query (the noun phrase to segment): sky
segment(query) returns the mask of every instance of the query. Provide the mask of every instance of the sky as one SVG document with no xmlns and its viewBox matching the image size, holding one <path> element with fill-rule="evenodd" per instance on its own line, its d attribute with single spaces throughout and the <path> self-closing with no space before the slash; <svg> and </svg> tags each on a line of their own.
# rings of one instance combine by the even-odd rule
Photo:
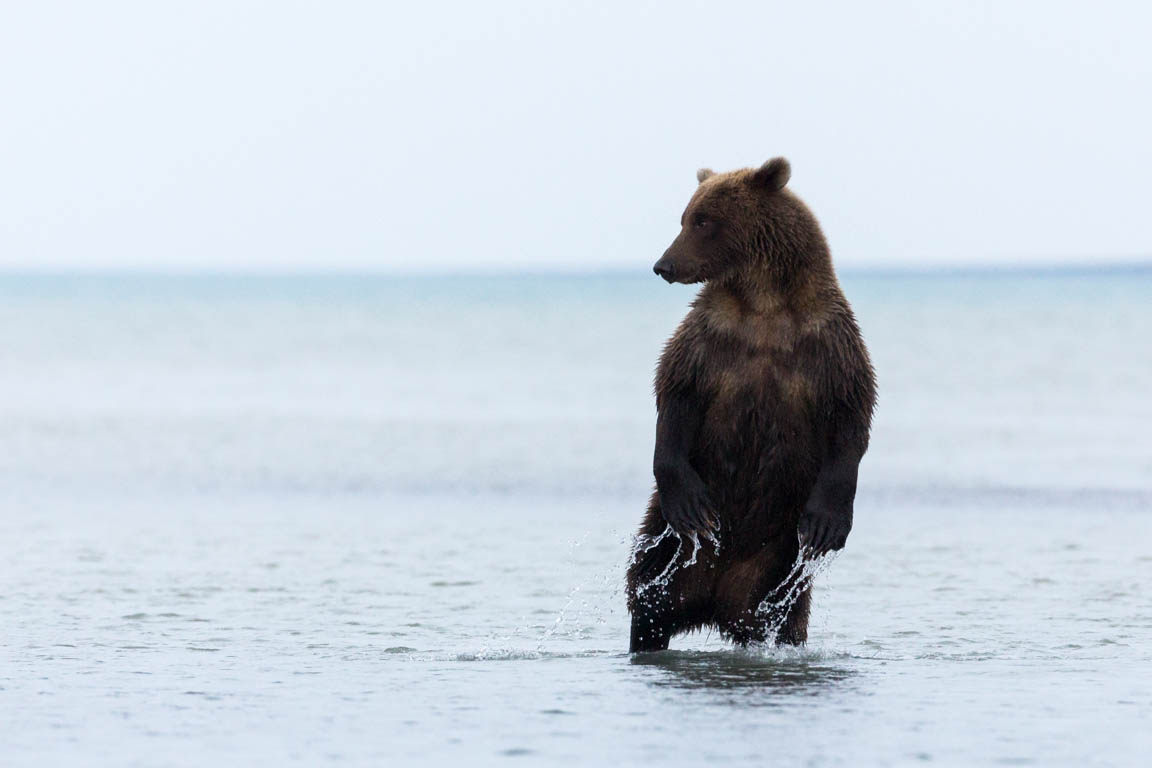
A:
<svg viewBox="0 0 1152 768">
<path fill-rule="evenodd" d="M 726 171 L 785 155 L 793 165 L 791 185 L 821 218 L 839 266 L 918 268 L 1152 261 L 1152 6 L 1140 3 L 988 2 L 786 3 L 298 2 L 44 2 L 6 4 L 0 30 L 0 270 L 134 269 L 430 271 L 648 269 L 675 235 L 699 166 Z"/>
</svg>

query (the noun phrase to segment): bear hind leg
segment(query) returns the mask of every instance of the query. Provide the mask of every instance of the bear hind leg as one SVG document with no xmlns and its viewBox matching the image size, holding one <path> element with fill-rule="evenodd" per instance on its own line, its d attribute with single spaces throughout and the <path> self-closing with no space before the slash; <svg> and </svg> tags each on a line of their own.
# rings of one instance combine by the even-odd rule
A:
<svg viewBox="0 0 1152 768">
<path fill-rule="evenodd" d="M 753 559 L 733 564 L 720 578 L 717 593 L 717 622 L 723 632 L 734 642 L 743 646 L 772 640 L 778 645 L 800 645 L 806 642 L 809 615 L 811 586 L 798 589 L 798 574 L 783 578 L 773 573 L 772 563 Z M 775 604 L 796 589 L 787 605 Z"/>
<path fill-rule="evenodd" d="M 676 625 L 666 616 L 661 616 L 634 611 L 632 615 L 630 638 L 629 653 L 637 653 L 667 650 L 672 636 L 676 633 Z"/>
<path fill-rule="evenodd" d="M 637 551 L 629 569 L 627 589 L 629 610 L 631 617 L 630 653 L 666 650 L 672 637 L 677 634 L 698 628 L 711 620 L 711 599 L 714 571 L 712 557 L 702 549 L 670 535 L 649 549 Z"/>
<path fill-rule="evenodd" d="M 788 609 L 786 614 L 776 633 L 775 641 L 777 645 L 791 645 L 796 646 L 805 644 L 807 640 L 811 597 L 811 586 L 803 590 Z"/>
</svg>

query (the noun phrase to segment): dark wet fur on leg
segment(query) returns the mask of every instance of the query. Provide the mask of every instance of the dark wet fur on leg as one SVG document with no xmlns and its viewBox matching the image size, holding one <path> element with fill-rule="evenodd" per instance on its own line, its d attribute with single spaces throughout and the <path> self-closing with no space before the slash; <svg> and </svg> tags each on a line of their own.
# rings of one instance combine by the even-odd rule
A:
<svg viewBox="0 0 1152 768">
<path fill-rule="evenodd" d="M 630 650 L 634 652 L 666 649 L 671 636 L 699 628 L 710 621 L 710 594 L 714 560 L 686 535 L 678 535 L 668 530 L 660 512 L 658 500 L 654 495 L 627 574 L 627 590 L 629 609 L 632 616 Z M 695 562 L 690 564 L 695 552 Z"/>
<path fill-rule="evenodd" d="M 774 639 L 779 644 L 802 644 L 806 639 L 810 596 L 808 589 L 794 590 L 803 575 L 794 568 L 799 550 L 795 540 L 776 543 L 744 557 L 739 550 L 729 555 L 710 541 L 697 543 L 669 531 L 661 515 L 658 497 L 653 496 L 628 574 L 627 591 L 632 618 L 630 652 L 665 650 L 673 636 L 708 626 L 718 628 L 723 636 L 742 646 Z M 764 613 L 760 608 L 765 601 L 778 602 L 795 591 L 789 603 Z"/>
</svg>

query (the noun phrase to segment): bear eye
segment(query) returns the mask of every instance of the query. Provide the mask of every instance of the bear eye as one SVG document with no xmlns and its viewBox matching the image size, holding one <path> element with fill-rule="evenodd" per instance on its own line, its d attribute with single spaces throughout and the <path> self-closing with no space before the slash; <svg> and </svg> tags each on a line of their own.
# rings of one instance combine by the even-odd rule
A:
<svg viewBox="0 0 1152 768">
<path fill-rule="evenodd" d="M 701 214 L 698 214 L 694 217 L 693 226 L 698 229 L 702 228 L 712 223 L 710 219 L 705 216 Z"/>
</svg>

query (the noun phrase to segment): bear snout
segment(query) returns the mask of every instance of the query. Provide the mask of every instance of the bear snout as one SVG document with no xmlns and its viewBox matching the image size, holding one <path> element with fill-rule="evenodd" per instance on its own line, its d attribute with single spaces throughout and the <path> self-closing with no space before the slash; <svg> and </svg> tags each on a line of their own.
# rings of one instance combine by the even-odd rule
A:
<svg viewBox="0 0 1152 768">
<path fill-rule="evenodd" d="M 669 283 L 675 282 L 675 269 L 671 260 L 666 256 L 656 262 L 653 268 L 654 273 Z"/>
</svg>

